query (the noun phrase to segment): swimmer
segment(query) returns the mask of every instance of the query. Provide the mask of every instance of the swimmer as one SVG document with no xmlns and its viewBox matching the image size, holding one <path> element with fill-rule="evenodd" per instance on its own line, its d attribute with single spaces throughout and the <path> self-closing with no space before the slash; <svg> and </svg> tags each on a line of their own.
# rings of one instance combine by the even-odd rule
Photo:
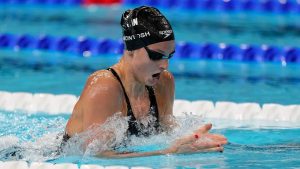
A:
<svg viewBox="0 0 300 169">
<path fill-rule="evenodd" d="M 94 72 L 88 79 L 80 97 L 74 108 L 71 116 L 65 128 L 64 142 L 75 135 L 86 131 L 92 126 L 96 124 L 104 124 L 106 120 L 113 116 L 118 112 L 121 112 L 121 116 L 128 117 L 128 129 L 127 133 L 129 137 L 133 135 L 138 136 L 147 136 L 169 131 L 176 125 L 173 119 L 174 87 L 174 78 L 168 70 L 168 62 L 175 52 L 175 39 L 173 30 L 169 22 L 159 10 L 152 7 L 142 6 L 132 10 L 128 10 L 124 12 L 121 18 L 121 24 L 123 32 L 123 39 L 125 46 L 124 53 L 119 62 L 107 69 Z M 170 144 L 171 146 L 163 150 L 147 152 L 136 152 L 120 153 L 116 151 L 111 151 L 99 152 L 98 157 L 110 157 L 115 158 L 148 156 L 157 155 L 186 153 L 205 152 L 223 152 L 223 145 L 227 143 L 227 139 L 222 135 L 208 133 L 212 126 L 211 124 L 206 124 L 197 130 L 192 134 L 176 140 Z M 152 116 L 154 120 L 148 121 L 150 125 L 141 122 L 148 116 Z M 207 138 L 211 141 L 198 141 L 203 137 Z M 96 138 L 87 140 L 87 144 Z"/>
</svg>

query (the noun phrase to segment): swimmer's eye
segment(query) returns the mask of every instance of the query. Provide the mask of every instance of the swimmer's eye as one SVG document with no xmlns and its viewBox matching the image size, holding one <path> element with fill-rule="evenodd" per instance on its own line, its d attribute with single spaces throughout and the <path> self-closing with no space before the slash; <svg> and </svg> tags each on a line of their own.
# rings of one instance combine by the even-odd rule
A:
<svg viewBox="0 0 300 169">
<path fill-rule="evenodd" d="M 165 55 L 161 53 L 154 51 L 150 49 L 146 46 L 144 47 L 147 52 L 150 59 L 154 61 L 160 60 L 163 59 L 169 59 L 174 56 L 175 51 L 171 52 L 169 55 Z"/>
</svg>

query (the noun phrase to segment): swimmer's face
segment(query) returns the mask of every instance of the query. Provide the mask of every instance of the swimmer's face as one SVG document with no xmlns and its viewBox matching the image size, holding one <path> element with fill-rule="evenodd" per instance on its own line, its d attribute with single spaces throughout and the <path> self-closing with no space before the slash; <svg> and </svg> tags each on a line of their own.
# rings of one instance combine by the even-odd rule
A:
<svg viewBox="0 0 300 169">
<path fill-rule="evenodd" d="M 133 67 L 135 74 L 139 80 L 149 86 L 153 86 L 159 82 L 160 75 L 163 71 L 168 69 L 169 60 L 167 58 L 171 56 L 175 51 L 175 42 L 176 41 L 173 40 L 169 41 L 161 42 L 153 44 L 147 46 L 147 49 L 143 48 L 141 48 L 137 50 L 135 50 L 133 60 Z M 153 54 L 157 53 L 156 58 L 163 56 L 162 59 L 155 59 L 157 60 L 150 59 L 149 54 L 150 56 L 149 50 Z M 160 53 L 161 55 L 158 54 Z"/>
</svg>

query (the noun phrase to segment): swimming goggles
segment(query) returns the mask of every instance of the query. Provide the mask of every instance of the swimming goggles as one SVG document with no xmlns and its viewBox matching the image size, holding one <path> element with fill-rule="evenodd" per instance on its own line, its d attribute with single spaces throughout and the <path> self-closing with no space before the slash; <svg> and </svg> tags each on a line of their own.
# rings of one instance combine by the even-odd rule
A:
<svg viewBox="0 0 300 169">
<path fill-rule="evenodd" d="M 174 51 L 167 56 L 161 53 L 154 51 L 150 49 L 146 46 L 144 46 L 145 50 L 147 51 L 148 55 L 151 60 L 155 61 L 163 59 L 169 59 L 174 55 L 175 51 Z"/>
</svg>

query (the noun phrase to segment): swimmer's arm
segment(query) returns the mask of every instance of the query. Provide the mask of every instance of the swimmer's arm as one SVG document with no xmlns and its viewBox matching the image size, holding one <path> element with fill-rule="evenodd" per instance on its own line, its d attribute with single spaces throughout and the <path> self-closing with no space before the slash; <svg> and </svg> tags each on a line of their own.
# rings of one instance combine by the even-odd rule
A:
<svg viewBox="0 0 300 169">
<path fill-rule="evenodd" d="M 100 125 L 104 123 L 108 118 L 113 116 L 116 112 L 120 112 L 121 106 L 122 104 L 120 92 L 120 86 L 112 77 L 108 77 L 105 72 L 95 77 L 90 77 L 84 90 L 83 94 L 81 95 L 82 103 L 81 103 L 83 111 L 84 111 L 83 126 L 84 131 L 88 129 L 91 125 L 96 124 Z"/>
<path fill-rule="evenodd" d="M 100 74 L 90 76 L 88 80 L 84 90 L 80 98 L 81 106 L 84 116 L 82 119 L 82 125 L 83 131 L 87 131 L 91 129 L 91 127 L 95 126 L 99 126 L 105 123 L 106 120 L 111 117 L 117 112 L 120 112 L 122 104 L 120 92 L 121 90 L 120 86 L 116 80 L 112 77 L 106 74 L 106 72 L 100 72 Z M 101 138 L 102 139 L 110 139 L 110 133 L 98 135 L 100 133 L 96 133 L 88 137 L 90 138 L 86 140 L 83 148 L 85 149 L 87 145 L 88 145 L 95 139 Z"/>
<path fill-rule="evenodd" d="M 128 158 L 139 157 L 154 156 L 170 154 L 170 150 L 166 149 L 162 150 L 161 150 L 149 152 L 120 152 L 110 151 L 102 152 L 102 153 L 97 155 L 96 157 L 105 158 Z"/>
<path fill-rule="evenodd" d="M 178 154 L 187 154 L 205 152 L 219 152 L 223 151 L 223 147 L 218 147 L 218 145 L 213 144 L 215 145 L 208 145 L 207 148 L 200 150 L 199 150 L 196 148 L 192 148 L 192 151 L 190 145 L 183 145 L 186 146 L 188 150 L 187 151 L 181 150 L 183 149 L 178 149 L 178 147 L 171 147 L 166 149 L 149 152 L 130 152 L 120 153 L 112 151 L 107 151 L 102 153 L 98 155 L 96 155 L 96 157 L 105 158 L 131 158 L 138 157 L 157 156 L 161 155 Z"/>
<path fill-rule="evenodd" d="M 162 84 L 162 90 L 161 90 L 164 103 L 165 103 L 162 109 L 164 110 L 160 111 L 161 114 L 160 123 L 163 130 L 163 131 L 167 132 L 171 132 L 174 128 L 178 127 L 178 123 L 177 125 L 174 115 L 173 117 L 173 109 L 175 94 L 175 86 L 174 77 L 170 72 L 166 71 L 164 72 L 164 76 Z"/>
<path fill-rule="evenodd" d="M 198 130 L 194 131 L 194 133 L 178 139 L 173 142 L 168 148 L 160 150 L 148 152 L 119 152 L 109 151 L 103 152 L 98 155 L 98 157 L 115 158 L 129 158 L 136 157 L 155 156 L 159 155 L 176 154 L 187 154 L 205 152 L 223 152 L 223 145 L 227 143 L 227 139 L 223 136 L 221 135 L 208 133 L 212 126 L 211 124 L 207 124 L 198 129 Z M 210 141 L 204 141 L 200 138 L 202 137 L 209 138 Z"/>
</svg>

